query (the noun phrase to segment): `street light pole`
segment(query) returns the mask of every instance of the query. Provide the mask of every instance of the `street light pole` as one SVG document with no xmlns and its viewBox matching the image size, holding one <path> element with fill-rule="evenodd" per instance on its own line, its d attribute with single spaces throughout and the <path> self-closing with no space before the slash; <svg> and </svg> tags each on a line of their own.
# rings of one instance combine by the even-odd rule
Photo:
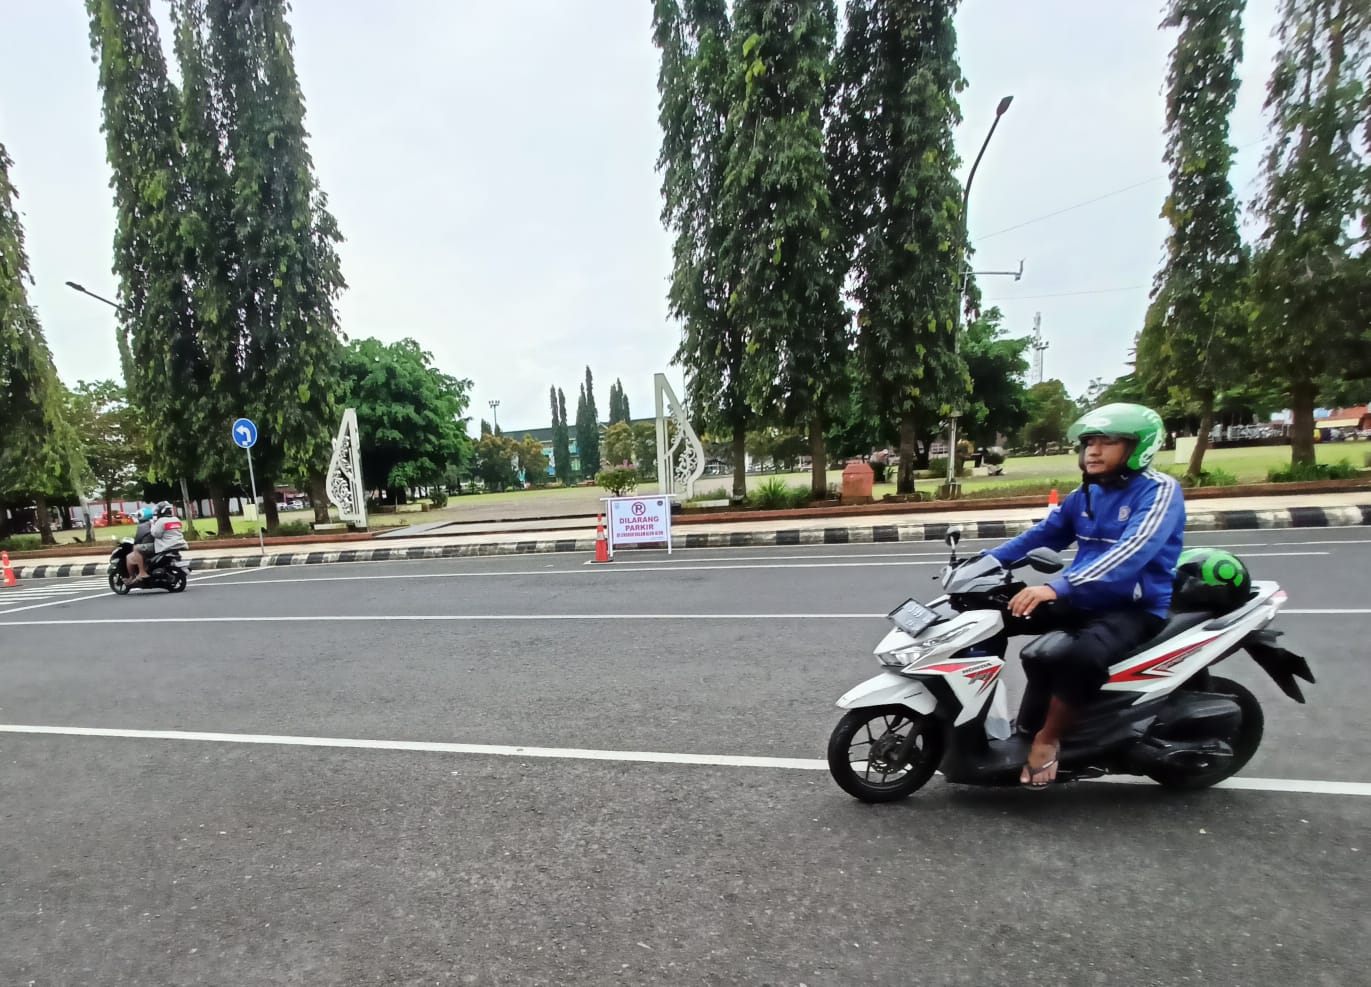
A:
<svg viewBox="0 0 1371 987">
<path fill-rule="evenodd" d="M 487 405 L 492 409 L 493 417 L 493 430 L 495 434 L 499 434 L 498 417 L 498 408 L 500 404 L 500 400 L 489 400 Z"/>
<path fill-rule="evenodd" d="M 978 167 L 1001 118 L 1012 103 L 1013 95 L 1002 97 L 997 106 L 995 116 L 970 170 L 963 192 L 961 215 L 960 241 L 956 252 L 957 272 L 957 295 L 952 328 L 954 357 L 959 354 L 959 340 L 968 266 L 965 254 L 969 246 L 968 219 L 968 207 L 970 190 Z M 959 491 L 956 462 L 957 422 L 960 412 L 955 406 L 949 416 L 949 432 L 947 486 L 949 497 L 955 497 Z"/>
<path fill-rule="evenodd" d="M 73 290 L 97 300 L 109 306 L 126 318 L 130 318 L 133 314 L 124 307 L 113 301 L 89 290 L 82 285 L 69 280 L 64 283 Z M 187 483 L 183 475 L 180 480 L 185 518 L 189 526 L 190 539 L 195 540 L 198 534 L 191 511 Z M 90 511 L 86 509 L 87 523 L 90 534 L 87 541 L 93 541 L 93 531 L 90 527 Z"/>
</svg>

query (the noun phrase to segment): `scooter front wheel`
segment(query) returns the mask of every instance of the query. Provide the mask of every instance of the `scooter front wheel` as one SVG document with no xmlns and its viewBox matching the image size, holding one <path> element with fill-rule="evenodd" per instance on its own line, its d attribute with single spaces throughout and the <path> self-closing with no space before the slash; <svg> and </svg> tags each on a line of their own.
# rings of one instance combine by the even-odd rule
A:
<svg viewBox="0 0 1371 987">
<path fill-rule="evenodd" d="M 833 778 L 844 791 L 861 801 L 875 803 L 896 801 L 907 797 L 923 786 L 937 770 L 943 755 L 943 732 L 940 723 L 932 717 L 919 714 L 903 706 L 883 706 L 856 709 L 845 714 L 833 731 L 828 745 L 828 763 Z"/>
<path fill-rule="evenodd" d="M 118 595 L 127 595 L 130 591 L 130 587 L 122 573 L 115 571 L 111 571 L 108 576 L 108 582 L 111 590 Z"/>
</svg>

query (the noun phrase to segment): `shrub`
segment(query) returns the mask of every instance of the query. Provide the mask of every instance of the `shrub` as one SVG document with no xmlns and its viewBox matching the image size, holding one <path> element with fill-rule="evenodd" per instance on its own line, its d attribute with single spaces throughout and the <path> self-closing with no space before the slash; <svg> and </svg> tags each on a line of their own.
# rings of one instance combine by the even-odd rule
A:
<svg viewBox="0 0 1371 987">
<path fill-rule="evenodd" d="M 638 474 L 635 468 L 613 468 L 601 471 L 596 477 L 596 482 L 613 496 L 622 496 L 635 490 L 638 483 Z"/>
<path fill-rule="evenodd" d="M 1197 482 L 1190 479 L 1184 467 L 1170 467 L 1165 471 L 1173 476 L 1186 488 L 1211 487 L 1227 487 L 1237 485 L 1239 481 L 1235 475 L 1221 468 L 1216 467 L 1206 470 L 1202 470 Z"/>
<path fill-rule="evenodd" d="M 0 549 L 9 552 L 38 551 L 41 547 L 41 535 L 14 535 L 0 541 Z"/>
<path fill-rule="evenodd" d="M 286 537 L 301 536 L 311 534 L 312 528 L 308 522 L 298 521 L 292 521 L 279 525 L 277 535 Z"/>
<path fill-rule="evenodd" d="M 755 490 L 749 491 L 746 502 L 753 507 L 768 510 L 781 509 L 789 506 L 790 491 L 788 485 L 777 477 L 771 477 L 762 482 Z"/>
<path fill-rule="evenodd" d="M 1267 482 L 1278 483 L 1311 482 L 1330 480 L 1355 479 L 1360 475 L 1360 470 L 1349 461 L 1345 459 L 1336 464 L 1296 464 L 1268 471 Z"/>
<path fill-rule="evenodd" d="M 749 506 L 764 510 L 773 510 L 804 507 L 812 501 L 811 489 L 807 486 L 790 486 L 777 477 L 770 477 L 748 494 L 747 501 Z"/>
<path fill-rule="evenodd" d="M 948 463 L 947 457 L 930 458 L 928 470 L 931 479 L 935 479 L 947 477 Z M 964 457 L 958 456 L 958 476 L 964 477 L 970 475 L 970 470 Z"/>
<path fill-rule="evenodd" d="M 698 491 L 687 501 L 692 503 L 697 502 L 726 500 L 730 500 L 730 494 L 728 490 L 721 487 L 703 491 Z"/>
</svg>

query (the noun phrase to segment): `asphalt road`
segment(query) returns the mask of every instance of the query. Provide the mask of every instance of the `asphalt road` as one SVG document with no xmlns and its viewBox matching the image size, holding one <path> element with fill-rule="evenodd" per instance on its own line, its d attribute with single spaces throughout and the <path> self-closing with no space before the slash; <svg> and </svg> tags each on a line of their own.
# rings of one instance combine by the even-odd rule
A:
<svg viewBox="0 0 1371 987">
<path fill-rule="evenodd" d="M 1151 785 L 1087 783 L 1034 793 L 932 784 L 904 804 L 875 808 L 850 800 L 815 763 L 837 718 L 834 698 L 877 670 L 871 655 L 888 610 L 907 596 L 933 596 L 940 548 L 910 545 L 635 553 L 603 568 L 555 555 L 211 573 L 180 596 L 103 594 L 0 607 L 0 726 L 48 725 L 63 734 L 0 733 L 0 984 L 1213 984 L 1364 983 L 1371 736 L 1365 727 L 1371 530 L 1336 530 L 1195 534 L 1191 543 L 1238 546 L 1259 578 L 1277 578 L 1290 593 L 1286 646 L 1308 656 L 1319 680 L 1304 707 L 1285 699 L 1245 657 L 1223 669 L 1255 689 L 1267 712 L 1265 744 L 1241 778 L 1288 780 L 1293 793 L 1233 788 L 1179 796 Z M 505 754 L 422 748 L 426 744 L 567 749 Z M 80 728 L 169 732 L 161 737 L 76 735 Z"/>
</svg>

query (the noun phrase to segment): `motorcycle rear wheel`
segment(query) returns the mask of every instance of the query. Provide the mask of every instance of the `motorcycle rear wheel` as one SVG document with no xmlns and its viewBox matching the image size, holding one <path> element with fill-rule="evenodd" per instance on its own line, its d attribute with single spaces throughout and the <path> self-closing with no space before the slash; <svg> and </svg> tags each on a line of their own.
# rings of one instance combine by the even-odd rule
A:
<svg viewBox="0 0 1371 987">
<path fill-rule="evenodd" d="M 1264 715 L 1259 702 L 1249 690 L 1236 681 L 1219 676 L 1210 676 L 1209 682 L 1202 691 L 1224 695 L 1234 700 L 1241 709 L 1241 720 L 1236 736 L 1217 738 L 1228 742 L 1233 750 L 1232 758 L 1217 762 L 1209 768 L 1193 769 L 1179 768 L 1159 768 L 1147 773 L 1149 777 L 1165 787 L 1187 790 L 1196 790 L 1210 787 L 1238 773 L 1256 753 L 1264 733 Z"/>
<path fill-rule="evenodd" d="M 935 774 L 943 755 L 943 732 L 940 723 L 932 717 L 920 715 L 901 705 L 854 709 L 843 716 L 830 737 L 828 756 L 830 772 L 838 785 L 851 796 L 867 803 L 884 803 L 904 799 L 922 787 Z M 907 758 L 892 762 L 884 758 L 898 754 L 898 749 L 910 736 L 912 730 L 914 743 Z"/>
<path fill-rule="evenodd" d="M 184 591 L 187 585 L 187 577 L 184 571 L 176 569 L 171 577 L 171 584 L 169 587 L 170 592 L 177 593 Z"/>
</svg>

